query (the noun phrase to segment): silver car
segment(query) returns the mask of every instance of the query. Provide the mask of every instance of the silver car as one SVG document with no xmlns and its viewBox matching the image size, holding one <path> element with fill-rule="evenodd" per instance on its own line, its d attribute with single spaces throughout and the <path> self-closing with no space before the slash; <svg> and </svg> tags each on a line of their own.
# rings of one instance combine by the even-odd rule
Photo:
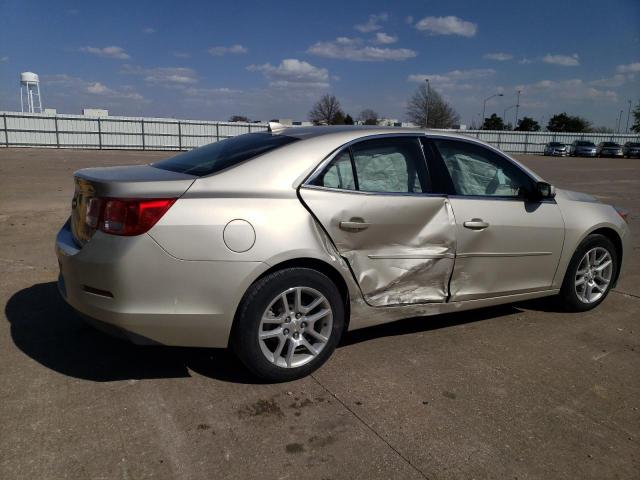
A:
<svg viewBox="0 0 640 480">
<path fill-rule="evenodd" d="M 569 148 L 566 144 L 558 142 L 548 142 L 545 146 L 543 153 L 546 156 L 569 156 Z"/>
<path fill-rule="evenodd" d="M 585 157 L 597 157 L 597 147 L 593 142 L 581 140 L 576 140 L 571 144 L 569 152 L 571 156 Z"/>
<path fill-rule="evenodd" d="M 57 235 L 56 248 L 60 266 L 59 288 L 66 301 L 98 327 L 120 333 L 135 342 L 204 347 L 231 347 L 249 369 L 268 380 L 283 381 L 307 375 L 328 359 L 344 332 L 408 317 L 425 316 L 555 295 L 568 310 L 582 311 L 597 307 L 616 283 L 630 247 L 626 215 L 586 194 L 556 189 L 529 170 L 495 148 L 468 137 L 446 133 L 374 127 L 319 127 L 280 129 L 274 126 L 272 131 L 243 135 L 205 146 L 150 165 L 84 169 L 76 172 L 71 217 Z"/>
</svg>

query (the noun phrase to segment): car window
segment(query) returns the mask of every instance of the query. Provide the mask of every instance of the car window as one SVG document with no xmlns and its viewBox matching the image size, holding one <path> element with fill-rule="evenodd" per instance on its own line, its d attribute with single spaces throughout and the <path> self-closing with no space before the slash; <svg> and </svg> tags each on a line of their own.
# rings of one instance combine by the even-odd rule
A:
<svg viewBox="0 0 640 480">
<path fill-rule="evenodd" d="M 387 138 L 363 141 L 352 146 L 352 152 L 357 178 L 359 191 L 395 193 L 419 193 L 428 191 L 426 183 L 426 169 L 421 148 L 416 138 L 410 137 L 400 137 L 396 138 Z"/>
<path fill-rule="evenodd" d="M 521 197 L 532 188 L 532 180 L 519 168 L 500 155 L 482 146 L 467 142 L 451 140 L 435 140 L 435 144 L 451 176 L 456 194 L 462 195 Z"/>
<path fill-rule="evenodd" d="M 208 175 L 236 165 L 240 163 L 299 140 L 298 138 L 289 136 L 274 134 L 266 132 L 261 132 L 236 136 L 182 153 L 168 159 L 153 163 L 154 167 L 171 171 L 199 176 Z"/>
<path fill-rule="evenodd" d="M 348 149 L 347 149 L 337 155 L 327 168 L 316 178 L 313 184 L 330 188 L 336 188 L 350 190 L 354 190 L 356 189 L 350 154 Z"/>
<path fill-rule="evenodd" d="M 362 141 L 340 152 L 331 162 L 310 184 L 325 187 L 379 193 L 420 193 L 429 191 L 427 174 L 422 149 L 416 137 L 398 137 Z"/>
</svg>

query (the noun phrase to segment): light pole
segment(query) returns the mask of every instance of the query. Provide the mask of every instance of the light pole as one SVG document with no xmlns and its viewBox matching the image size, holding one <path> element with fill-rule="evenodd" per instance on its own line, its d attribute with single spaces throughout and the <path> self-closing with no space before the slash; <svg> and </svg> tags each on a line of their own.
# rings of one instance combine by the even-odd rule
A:
<svg viewBox="0 0 640 480">
<path fill-rule="evenodd" d="M 517 104 L 509 106 L 503 110 L 503 121 L 506 122 L 506 113 L 510 110 L 517 107 Z M 515 130 L 516 125 L 514 125 L 513 127 Z M 505 128 L 507 124 L 505 122 Z"/>
<path fill-rule="evenodd" d="M 425 109 L 425 129 L 429 128 L 428 127 L 428 123 L 429 105 L 430 88 L 429 83 L 429 79 L 427 78 L 425 80 L 426 84 L 426 88 Z"/>
<path fill-rule="evenodd" d="M 628 105 L 629 103 L 627 118 L 626 129 L 626 133 L 630 133 L 629 127 L 630 115 L 631 108 L 632 104 L 632 100 L 628 100 Z"/>
<path fill-rule="evenodd" d="M 515 119 L 514 128 L 518 127 L 517 126 L 518 121 L 519 103 L 520 98 L 521 90 L 518 90 L 517 93 L 517 99 L 516 106 Z"/>
<path fill-rule="evenodd" d="M 486 106 L 487 101 L 495 97 L 500 97 L 504 96 L 503 93 L 497 93 L 484 99 L 482 116 L 481 120 L 482 122 L 481 129 L 483 129 L 482 126 L 483 128 L 485 118 Z"/>
<path fill-rule="evenodd" d="M 621 120 L 623 112 L 622 108 L 619 113 L 619 115 L 617 125 L 617 133 L 620 133 L 621 127 Z"/>
</svg>

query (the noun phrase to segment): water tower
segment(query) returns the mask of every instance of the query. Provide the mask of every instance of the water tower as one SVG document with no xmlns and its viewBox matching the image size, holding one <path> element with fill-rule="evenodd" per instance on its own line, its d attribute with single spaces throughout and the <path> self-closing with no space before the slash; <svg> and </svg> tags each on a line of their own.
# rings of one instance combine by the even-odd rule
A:
<svg viewBox="0 0 640 480">
<path fill-rule="evenodd" d="M 42 113 L 42 104 L 41 100 L 38 75 L 32 72 L 24 72 L 20 74 L 20 87 L 21 107 L 21 111 L 24 112 L 26 106 L 26 112 L 31 113 Z"/>
</svg>

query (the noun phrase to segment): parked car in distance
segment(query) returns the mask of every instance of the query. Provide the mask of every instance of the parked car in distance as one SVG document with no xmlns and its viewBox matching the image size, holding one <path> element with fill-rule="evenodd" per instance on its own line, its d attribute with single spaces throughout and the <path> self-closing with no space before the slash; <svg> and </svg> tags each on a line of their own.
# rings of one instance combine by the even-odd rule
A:
<svg viewBox="0 0 640 480">
<path fill-rule="evenodd" d="M 546 156 L 569 156 L 569 148 L 566 144 L 558 142 L 548 142 L 545 147 L 543 154 Z"/>
<path fill-rule="evenodd" d="M 591 157 L 597 157 L 597 149 L 596 145 L 592 142 L 583 140 L 577 140 L 571 143 L 570 150 L 570 156 Z"/>
<path fill-rule="evenodd" d="M 586 194 L 557 189 L 495 147 L 462 135 L 413 129 L 343 126 L 286 128 L 273 124 L 271 131 L 236 136 L 148 165 L 83 169 L 74 173 L 75 190 L 70 218 L 57 234 L 56 251 L 60 268 L 58 287 L 66 301 L 97 327 L 124 335 L 133 342 L 198 347 L 229 347 L 254 374 L 272 381 L 285 381 L 308 375 L 327 360 L 345 332 L 410 317 L 426 316 L 555 295 L 566 310 L 587 311 L 599 305 L 616 283 L 631 247 L 625 213 Z"/>
<path fill-rule="evenodd" d="M 597 147 L 597 157 L 623 157 L 623 150 L 621 145 L 615 142 L 610 142 L 606 141 L 604 142 L 600 142 Z"/>
<path fill-rule="evenodd" d="M 623 155 L 628 158 L 631 158 L 636 157 L 636 158 L 640 157 L 640 142 L 626 142 L 623 147 Z"/>
</svg>

